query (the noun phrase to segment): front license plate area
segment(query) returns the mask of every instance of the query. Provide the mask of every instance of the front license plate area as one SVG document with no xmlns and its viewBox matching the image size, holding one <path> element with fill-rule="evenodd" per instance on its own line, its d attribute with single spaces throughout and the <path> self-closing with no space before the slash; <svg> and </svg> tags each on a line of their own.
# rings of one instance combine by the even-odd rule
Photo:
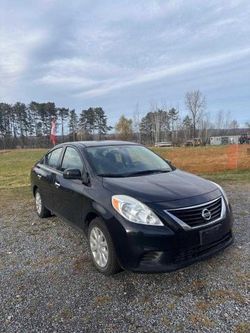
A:
<svg viewBox="0 0 250 333">
<path fill-rule="evenodd" d="M 203 230 L 202 230 L 199 232 L 200 236 L 200 245 L 202 245 L 202 246 L 210 244 L 217 241 L 222 238 L 223 238 L 223 231 L 222 224 L 217 224 L 217 225 L 207 229 Z"/>
</svg>

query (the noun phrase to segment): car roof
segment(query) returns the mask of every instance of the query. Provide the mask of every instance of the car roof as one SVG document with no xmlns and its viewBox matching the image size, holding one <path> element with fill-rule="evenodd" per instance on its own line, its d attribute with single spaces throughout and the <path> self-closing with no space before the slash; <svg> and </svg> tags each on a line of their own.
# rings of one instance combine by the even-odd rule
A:
<svg viewBox="0 0 250 333">
<path fill-rule="evenodd" d="M 125 141 L 111 140 L 103 140 L 101 141 L 82 141 L 66 142 L 58 145 L 58 146 L 65 145 L 72 145 L 80 147 L 90 147 L 107 146 L 111 146 L 130 145 L 140 145 L 137 143 Z"/>
</svg>

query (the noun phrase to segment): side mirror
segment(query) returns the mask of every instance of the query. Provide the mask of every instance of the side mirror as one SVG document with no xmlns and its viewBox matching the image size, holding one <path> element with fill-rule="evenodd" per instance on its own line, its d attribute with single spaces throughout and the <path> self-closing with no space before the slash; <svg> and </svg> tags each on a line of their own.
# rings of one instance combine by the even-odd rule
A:
<svg viewBox="0 0 250 333">
<path fill-rule="evenodd" d="M 89 173 L 85 171 L 85 173 L 84 171 L 81 177 L 82 181 L 83 184 L 88 186 L 90 184 L 90 180 Z"/>
<path fill-rule="evenodd" d="M 64 170 L 63 174 L 63 178 L 68 179 L 82 179 L 81 171 L 78 169 L 68 169 Z"/>
</svg>

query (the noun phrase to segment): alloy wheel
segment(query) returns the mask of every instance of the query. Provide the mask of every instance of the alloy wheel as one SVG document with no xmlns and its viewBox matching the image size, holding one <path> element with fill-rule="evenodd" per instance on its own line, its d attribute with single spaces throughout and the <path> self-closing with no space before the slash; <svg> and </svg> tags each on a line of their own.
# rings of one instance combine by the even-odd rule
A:
<svg viewBox="0 0 250 333">
<path fill-rule="evenodd" d="M 108 261 L 109 252 L 108 249 L 108 245 L 105 237 L 103 233 L 98 227 L 95 227 L 91 230 L 90 235 L 90 246 L 91 252 L 96 263 L 99 267 L 103 268 L 107 265 Z"/>
<path fill-rule="evenodd" d="M 42 208 L 42 201 L 40 193 L 37 191 L 35 196 L 35 200 L 36 208 L 38 214 L 41 214 Z"/>
</svg>

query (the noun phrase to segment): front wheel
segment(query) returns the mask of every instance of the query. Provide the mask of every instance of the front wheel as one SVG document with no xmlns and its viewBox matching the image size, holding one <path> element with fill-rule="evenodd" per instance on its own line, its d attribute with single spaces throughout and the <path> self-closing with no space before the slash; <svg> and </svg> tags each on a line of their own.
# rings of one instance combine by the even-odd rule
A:
<svg viewBox="0 0 250 333">
<path fill-rule="evenodd" d="M 106 275 L 111 275 L 116 273 L 120 271 L 121 269 L 118 263 L 117 258 L 112 240 L 110 235 L 104 223 L 100 218 L 96 218 L 90 223 L 88 231 L 88 241 L 92 259 L 94 264 L 98 271 Z"/>
<path fill-rule="evenodd" d="M 43 218 L 51 216 L 51 214 L 49 210 L 44 206 L 41 195 L 39 190 L 37 189 L 35 193 L 35 204 L 37 215 L 42 218 Z"/>
</svg>

